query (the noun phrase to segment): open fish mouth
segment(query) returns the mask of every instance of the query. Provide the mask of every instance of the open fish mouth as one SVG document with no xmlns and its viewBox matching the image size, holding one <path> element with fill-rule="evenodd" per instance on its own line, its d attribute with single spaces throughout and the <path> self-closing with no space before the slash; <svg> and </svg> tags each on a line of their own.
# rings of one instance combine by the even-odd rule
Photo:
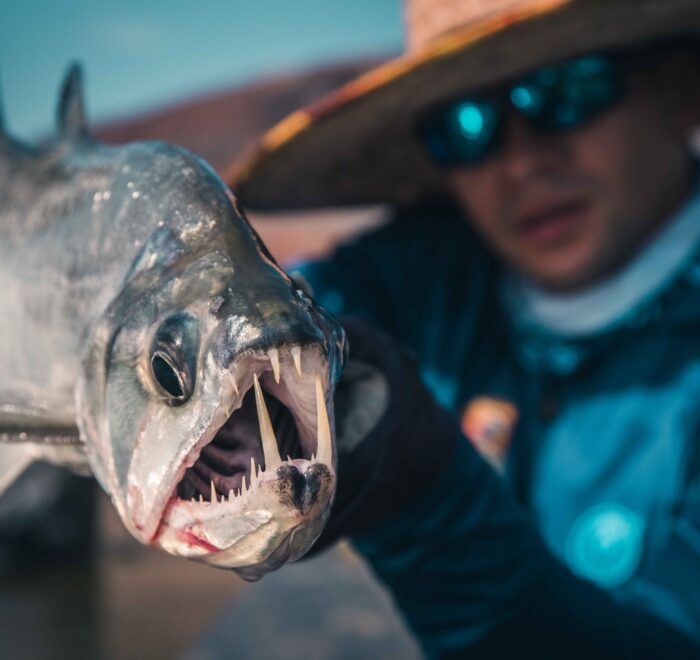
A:
<svg viewBox="0 0 700 660">
<path fill-rule="evenodd" d="M 335 461 L 332 425 L 332 401 L 328 394 L 328 365 L 325 353 L 319 344 L 302 347 L 272 348 L 265 352 L 252 352 L 237 358 L 226 377 L 231 380 L 224 383 L 225 395 L 210 427 L 181 462 L 165 504 L 153 542 L 170 553 L 229 567 L 246 567 L 269 561 L 279 564 L 302 555 L 319 534 L 327 517 L 335 487 Z"/>
</svg>

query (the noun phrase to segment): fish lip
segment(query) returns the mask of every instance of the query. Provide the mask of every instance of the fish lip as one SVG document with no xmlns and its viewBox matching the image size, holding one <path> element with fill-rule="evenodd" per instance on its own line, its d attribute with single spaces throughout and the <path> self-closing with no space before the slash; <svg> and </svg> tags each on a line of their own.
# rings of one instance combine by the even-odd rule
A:
<svg viewBox="0 0 700 660">
<path fill-rule="evenodd" d="M 309 546 L 303 543 L 283 552 L 286 541 L 298 529 L 310 526 L 322 527 L 322 521 L 326 520 L 330 510 L 335 483 L 335 472 L 323 463 L 301 458 L 284 463 L 273 471 L 263 472 L 255 491 L 251 490 L 248 499 L 238 497 L 233 500 L 191 502 L 174 496 L 169 500 L 153 543 L 170 553 L 228 568 L 243 568 L 266 563 L 272 555 L 282 564 L 293 554 L 297 557 L 306 552 Z M 287 505 L 274 512 L 265 509 L 270 500 L 278 501 L 282 484 L 290 467 L 297 470 L 308 484 L 320 473 L 328 479 L 325 494 L 305 509 Z M 223 532 L 216 524 L 227 515 L 247 518 L 250 528 L 236 534 L 236 529 Z M 254 543 L 247 547 L 245 543 L 249 536 L 256 536 L 264 551 Z M 270 546 L 270 539 L 275 539 L 274 547 Z"/>
<path fill-rule="evenodd" d="M 177 490 L 186 470 L 196 462 L 204 448 L 213 441 L 217 434 L 241 405 L 244 397 L 253 385 L 253 372 L 259 374 L 260 381 L 266 390 L 271 392 L 277 387 L 274 381 L 273 369 L 266 351 L 250 351 L 237 359 L 226 371 L 238 381 L 238 394 L 232 396 L 233 388 L 228 392 L 230 399 L 227 403 L 225 395 L 216 410 L 212 414 L 212 421 L 206 430 L 185 453 L 167 486 L 163 488 L 150 513 L 141 521 L 129 515 L 138 535 L 145 543 L 157 545 L 173 498 L 182 501 L 177 495 Z M 314 371 L 321 376 L 324 391 L 328 391 L 331 364 L 322 344 L 313 344 L 301 347 L 303 356 L 314 352 L 317 360 Z M 335 480 L 335 433 L 331 427 L 331 435 L 333 450 L 333 458 L 330 465 L 324 463 Z M 310 421 L 308 416 L 304 426 L 307 432 L 316 430 L 316 425 Z M 332 501 L 333 491 L 328 500 L 328 507 Z M 239 376 L 240 371 L 244 371 L 244 376 Z M 292 407 L 283 402 L 293 412 Z M 252 369 L 251 365 L 261 369 Z M 228 414 L 221 414 L 226 410 Z"/>
</svg>

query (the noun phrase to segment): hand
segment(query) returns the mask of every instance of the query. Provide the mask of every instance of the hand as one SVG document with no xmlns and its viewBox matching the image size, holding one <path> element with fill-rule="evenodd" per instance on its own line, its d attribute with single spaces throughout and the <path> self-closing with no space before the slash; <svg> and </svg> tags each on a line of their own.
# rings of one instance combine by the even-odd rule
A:
<svg viewBox="0 0 700 660">
<path fill-rule="evenodd" d="M 350 346 L 349 359 L 336 391 L 335 401 L 336 437 L 338 452 L 338 485 L 330 521 L 314 548 L 314 552 L 342 536 L 370 530 L 407 506 L 435 481 L 450 458 L 457 442 L 463 441 L 457 422 L 450 413 L 439 405 L 420 379 L 416 363 L 399 343 L 361 319 L 346 316 L 340 320 L 346 331 Z"/>
</svg>

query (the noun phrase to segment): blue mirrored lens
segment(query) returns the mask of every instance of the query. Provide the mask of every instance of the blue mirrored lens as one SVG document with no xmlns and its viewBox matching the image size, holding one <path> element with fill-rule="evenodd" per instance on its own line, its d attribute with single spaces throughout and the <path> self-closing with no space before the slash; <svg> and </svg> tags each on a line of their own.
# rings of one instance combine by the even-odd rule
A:
<svg viewBox="0 0 700 660">
<path fill-rule="evenodd" d="M 514 106 L 528 116 L 536 116 L 541 112 L 544 102 L 544 95 L 541 89 L 535 85 L 529 84 L 523 84 L 513 87 L 510 93 L 510 101 Z"/>
<path fill-rule="evenodd" d="M 471 103 L 465 103 L 457 111 L 457 121 L 463 135 L 469 140 L 478 140 L 483 133 L 485 124 L 483 111 L 475 105 Z"/>
<path fill-rule="evenodd" d="M 538 114 L 530 116 L 536 126 L 542 130 L 564 130 L 576 127 L 594 118 L 609 108 L 620 98 L 622 93 L 620 77 L 612 60 L 605 56 L 592 55 L 567 62 L 555 67 L 548 67 L 546 75 L 541 71 L 536 73 L 531 84 L 540 86 L 547 100 Z"/>
<path fill-rule="evenodd" d="M 450 146 L 451 157 L 462 162 L 469 162 L 483 158 L 491 146 L 498 123 L 499 114 L 495 105 L 487 101 L 471 100 L 455 104 L 447 113 L 445 125 L 445 136 Z"/>
<path fill-rule="evenodd" d="M 481 161 L 496 144 L 496 134 L 500 121 L 502 105 L 488 99 L 473 99 L 459 102 L 435 112 L 422 122 L 421 131 L 423 141 L 432 159 L 438 163 L 446 165 L 469 164 Z"/>
</svg>

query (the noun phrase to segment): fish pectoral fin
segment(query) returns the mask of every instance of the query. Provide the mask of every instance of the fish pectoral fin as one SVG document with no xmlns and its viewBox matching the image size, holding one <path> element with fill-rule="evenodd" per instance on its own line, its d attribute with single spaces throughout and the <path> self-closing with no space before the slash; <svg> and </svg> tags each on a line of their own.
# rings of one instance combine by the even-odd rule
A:
<svg viewBox="0 0 700 660">
<path fill-rule="evenodd" d="M 85 445 L 81 440 L 77 428 L 56 426 L 52 427 L 24 424 L 23 429 L 7 423 L 8 419 L 0 417 L 0 495 L 14 481 L 29 464 L 35 461 L 41 461 L 66 468 L 79 475 L 90 476 L 92 472 L 88 460 Z"/>
<path fill-rule="evenodd" d="M 19 443 L 10 443 L 6 444 L 0 444 L 0 496 L 27 468 L 36 458 L 34 453 L 31 448 Z"/>
</svg>

